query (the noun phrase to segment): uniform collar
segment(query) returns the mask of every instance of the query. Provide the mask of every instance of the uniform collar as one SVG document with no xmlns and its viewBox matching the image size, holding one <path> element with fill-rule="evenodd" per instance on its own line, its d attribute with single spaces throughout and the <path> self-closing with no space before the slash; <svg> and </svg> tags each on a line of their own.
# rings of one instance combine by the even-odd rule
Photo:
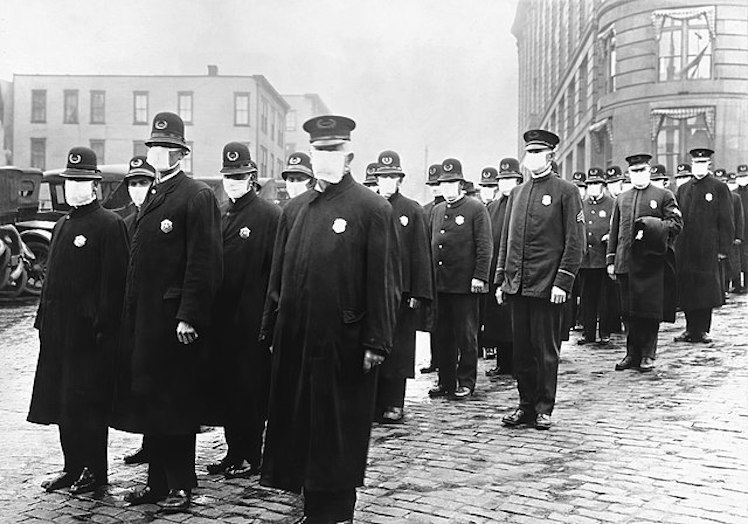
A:
<svg viewBox="0 0 748 524">
<path fill-rule="evenodd" d="M 399 190 L 395 192 L 388 200 L 391 204 L 395 203 L 401 198 L 402 198 Z"/>
<path fill-rule="evenodd" d="M 460 207 L 469 197 L 465 196 L 467 195 L 462 195 L 456 200 L 452 202 L 446 201 L 445 199 L 445 201 L 449 207 L 453 208 Z"/>
<path fill-rule="evenodd" d="M 229 206 L 228 210 L 233 212 L 242 209 L 246 207 L 257 198 L 257 194 L 254 189 L 250 189 L 250 190 L 235 201 L 229 200 Z"/>
<path fill-rule="evenodd" d="M 314 189 L 316 194 L 314 199 L 324 198 L 329 199 L 345 191 L 354 185 L 355 183 L 351 174 L 350 173 L 346 173 L 338 184 L 329 184 L 323 192 L 318 191 Z"/>
<path fill-rule="evenodd" d="M 88 204 L 81 206 L 72 208 L 70 212 L 69 211 L 69 216 L 73 218 L 79 218 L 85 216 L 101 207 L 98 199 L 96 199 Z"/>
</svg>

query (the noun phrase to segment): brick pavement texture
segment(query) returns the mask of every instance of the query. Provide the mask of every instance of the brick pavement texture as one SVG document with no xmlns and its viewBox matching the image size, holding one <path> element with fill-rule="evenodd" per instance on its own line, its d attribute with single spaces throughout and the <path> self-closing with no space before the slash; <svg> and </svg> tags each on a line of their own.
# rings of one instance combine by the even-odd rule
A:
<svg viewBox="0 0 748 524">
<path fill-rule="evenodd" d="M 558 397 L 553 428 L 543 433 L 530 428 L 506 429 L 499 420 L 519 401 L 512 378 L 488 380 L 483 373 L 490 363 L 480 361 L 477 393 L 467 401 L 428 400 L 425 393 L 435 376 L 420 376 L 409 382 L 405 424 L 374 427 L 365 489 L 360 489 L 355 522 L 370 523 L 658 523 L 748 523 L 748 296 L 732 297 L 726 306 L 715 312 L 712 345 L 690 345 L 671 341 L 683 328 L 682 316 L 676 325 L 662 324 L 656 372 L 613 371 L 614 364 L 624 354 L 625 340 L 617 335 L 609 346 L 576 346 L 575 337 L 562 348 Z M 65 492 L 45 494 L 38 484 L 61 469 L 61 456 L 56 428 L 25 423 L 38 347 L 33 325 L 34 304 L 0 304 L 0 404 L 0 523 L 114 523 L 293 522 L 302 514 L 300 497 L 259 486 L 258 480 L 225 480 L 205 474 L 205 464 L 224 455 L 221 430 L 212 430 L 198 436 L 199 484 L 190 513 L 162 517 L 155 506 L 125 507 L 121 497 L 126 490 L 145 481 L 145 466 L 124 466 L 121 457 L 138 446 L 141 437 L 113 431 L 110 435 L 110 487 L 95 496 L 71 496 Z M 419 334 L 418 357 L 423 362 L 427 355 L 426 337 Z"/>
</svg>

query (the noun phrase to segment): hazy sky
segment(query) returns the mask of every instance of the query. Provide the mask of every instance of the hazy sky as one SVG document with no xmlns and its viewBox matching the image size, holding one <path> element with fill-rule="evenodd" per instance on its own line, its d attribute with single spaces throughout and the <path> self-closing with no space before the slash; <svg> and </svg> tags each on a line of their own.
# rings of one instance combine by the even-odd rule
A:
<svg viewBox="0 0 748 524">
<path fill-rule="evenodd" d="M 221 74 L 264 74 L 281 94 L 318 93 L 334 112 L 350 116 L 359 124 L 353 136 L 356 153 L 356 174 L 360 177 L 367 162 L 374 161 L 381 150 L 390 148 L 400 152 L 406 172 L 413 175 L 405 190 L 416 191 L 415 178 L 422 180 L 427 146 L 429 164 L 453 156 L 461 160 L 467 177 L 476 181 L 482 167 L 498 164 L 499 158 L 516 155 L 517 117 L 517 64 L 515 40 L 510 31 L 518 0 L 76 0 L 2 0 L 0 15 L 0 78 L 12 80 L 13 73 L 97 74 L 205 74 L 207 64 L 217 64 Z"/>
</svg>

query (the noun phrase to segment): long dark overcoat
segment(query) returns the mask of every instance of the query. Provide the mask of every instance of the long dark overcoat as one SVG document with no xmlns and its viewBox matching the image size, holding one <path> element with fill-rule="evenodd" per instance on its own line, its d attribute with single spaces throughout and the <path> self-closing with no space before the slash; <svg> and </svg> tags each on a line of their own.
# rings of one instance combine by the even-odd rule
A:
<svg viewBox="0 0 748 524">
<path fill-rule="evenodd" d="M 743 226 L 744 237 L 748 232 L 748 186 L 740 187 L 740 186 L 734 190 L 734 194 L 738 195 L 741 201 L 744 213 L 743 214 L 744 221 Z M 739 252 L 740 260 L 739 267 L 736 269 L 744 272 L 748 272 L 748 241 L 744 238 L 743 241 L 739 247 Z"/>
<path fill-rule="evenodd" d="M 266 335 L 274 325 L 270 402 L 261 484 L 297 492 L 304 488 L 316 490 L 338 490 L 363 485 L 376 390 L 377 372 L 363 372 L 363 358 L 367 348 L 380 353 L 390 353 L 400 295 L 400 281 L 396 226 L 390 203 L 354 181 L 348 173 L 340 183 L 328 186 L 323 193 L 313 190 L 292 199 L 283 209 L 278 231 L 262 331 Z"/>
<path fill-rule="evenodd" d="M 42 424 L 91 423 L 94 428 L 106 424 L 113 392 L 113 366 L 117 343 L 128 258 L 128 239 L 124 223 L 118 215 L 101 207 L 97 200 L 90 204 L 73 210 L 56 223 L 53 232 L 46 277 L 35 324 L 39 331 L 40 349 L 28 421 Z"/>
<path fill-rule="evenodd" d="M 120 349 L 116 395 L 111 425 L 117 429 L 144 434 L 189 434 L 199 430 L 198 396 L 200 389 L 197 379 L 201 348 L 208 337 L 213 301 L 221 282 L 222 268 L 222 248 L 219 210 L 213 191 L 205 184 L 180 173 L 154 187 L 139 212 L 132 237 L 123 318 L 123 339 Z M 196 328 L 198 340 L 188 346 L 178 342 L 175 329 L 181 320 Z"/>
<path fill-rule="evenodd" d="M 416 331 L 419 326 L 419 320 L 422 316 L 418 310 L 411 309 L 407 303 L 411 297 L 421 300 L 421 308 L 430 308 L 433 297 L 433 282 L 430 239 L 423 208 L 415 201 L 408 198 L 397 192 L 389 200 L 397 225 L 402 285 L 402 297 L 398 313 L 392 351 L 379 370 L 382 375 L 392 378 L 414 378 Z"/>
<path fill-rule="evenodd" d="M 679 306 L 685 311 L 720 307 L 724 301 L 719 271 L 718 254 L 728 255 L 734 239 L 734 224 L 732 199 L 727 185 L 710 174 L 700 180 L 695 178 L 687 182 L 677 190 L 676 198 L 683 214 L 683 229 L 675 243 Z"/>
<path fill-rule="evenodd" d="M 733 214 L 735 234 L 735 240 L 741 240 L 739 245 L 733 243 L 730 250 L 728 257 L 729 270 L 728 275 L 732 276 L 737 272 L 741 270 L 741 249 L 742 245 L 745 240 L 745 210 L 740 195 L 734 190 L 731 194 L 733 205 Z"/>
<path fill-rule="evenodd" d="M 508 196 L 500 195 L 498 199 L 491 202 L 486 206 L 490 217 L 493 242 L 493 249 L 489 274 L 489 293 L 481 297 L 481 323 L 483 327 L 481 334 L 481 344 L 488 347 L 501 343 L 512 343 L 511 307 L 508 303 L 498 304 L 495 297 L 497 286 L 494 280 L 501 241 L 501 237 L 507 206 Z"/>
<path fill-rule="evenodd" d="M 278 223 L 281 211 L 277 205 L 258 197 L 253 190 L 233 202 L 229 202 L 224 206 L 222 216 L 223 248 L 223 280 L 214 304 L 210 343 L 206 344 L 201 367 L 201 389 L 204 393 L 204 407 L 202 423 L 208 425 L 224 425 L 231 422 L 256 420 L 260 422 L 266 418 L 270 373 L 270 352 L 266 344 L 258 342 Z"/>
</svg>

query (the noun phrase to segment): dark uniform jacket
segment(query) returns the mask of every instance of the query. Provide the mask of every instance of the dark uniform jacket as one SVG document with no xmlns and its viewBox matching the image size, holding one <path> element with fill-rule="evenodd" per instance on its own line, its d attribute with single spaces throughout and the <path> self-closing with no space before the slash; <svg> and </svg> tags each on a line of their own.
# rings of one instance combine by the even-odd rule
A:
<svg viewBox="0 0 748 524">
<path fill-rule="evenodd" d="M 496 300 L 495 295 L 497 287 L 493 277 L 495 275 L 501 242 L 501 236 L 509 197 L 499 193 L 497 199 L 490 202 L 486 207 L 490 218 L 493 246 L 492 257 L 489 272 L 489 293 L 482 297 L 481 313 L 482 337 L 483 345 L 492 345 L 500 343 L 510 343 L 512 339 L 511 319 L 510 306 L 506 303 L 499 305 Z"/>
<path fill-rule="evenodd" d="M 390 353 L 400 297 L 400 276 L 396 224 L 390 203 L 354 181 L 349 173 L 337 184 L 331 185 L 322 193 L 313 189 L 289 201 L 283 209 L 278 230 L 262 329 L 264 336 L 273 331 L 273 355 L 268 422 L 261 483 L 265 485 L 297 492 L 303 487 L 315 490 L 348 489 L 362 484 L 365 472 L 377 379 L 376 372 L 363 373 L 363 360 L 366 349 L 385 354 Z"/>
<path fill-rule="evenodd" d="M 415 201 L 403 196 L 399 191 L 390 197 L 389 202 L 393 209 L 393 215 L 397 223 L 398 239 L 402 285 L 402 298 L 399 308 L 393 342 L 393 350 L 380 368 L 380 373 L 391 378 L 413 378 L 415 363 L 415 333 L 421 316 L 420 311 L 411 309 L 408 305 L 409 298 L 418 298 L 421 302 L 421 308 L 429 308 L 434 294 L 432 278 L 432 268 L 430 240 L 423 208 Z"/>
<path fill-rule="evenodd" d="M 270 370 L 270 354 L 268 346 L 258 342 L 278 223 L 281 211 L 277 205 L 261 198 L 252 190 L 234 202 L 228 201 L 222 209 L 223 267 L 223 280 L 214 303 L 210 343 L 203 346 L 204 353 L 201 368 L 201 388 L 205 396 L 205 407 L 201 421 L 205 425 L 223 425 L 249 420 L 263 420 L 266 415 Z"/>
<path fill-rule="evenodd" d="M 576 274 L 580 266 L 584 247 L 584 215 L 578 189 L 572 184 L 552 174 L 537 178 L 533 178 L 513 189 L 510 193 L 497 265 L 495 281 L 507 294 L 550 299 L 552 286 L 556 286 L 570 294 Z"/>
<path fill-rule="evenodd" d="M 39 331 L 40 349 L 28 421 L 45 424 L 90 424 L 94 427 L 106 426 L 114 388 L 112 371 L 120 322 L 128 255 L 128 241 L 124 223 L 118 215 L 101 207 L 97 200 L 90 204 L 74 209 L 56 223 L 53 232 L 46 275 L 35 325 Z"/>
<path fill-rule="evenodd" d="M 699 180 L 694 178 L 678 188 L 676 197 L 683 215 L 684 227 L 675 244 L 678 273 L 678 287 L 679 305 L 684 311 L 713 308 L 721 306 L 724 300 L 720 278 L 718 254 L 728 255 L 735 236 L 732 201 L 728 186 L 710 174 Z"/>
<path fill-rule="evenodd" d="M 197 371 L 200 349 L 207 337 L 214 297 L 221 282 L 222 258 L 220 215 L 214 194 L 208 186 L 180 173 L 153 187 L 138 214 L 131 243 L 123 324 L 123 340 L 113 427 L 132 432 L 152 434 L 190 434 L 199 428 Z M 178 342 L 176 331 L 179 321 L 185 321 L 196 329 L 199 338 L 189 346 Z"/>
<path fill-rule="evenodd" d="M 681 212 L 673 195 L 668 189 L 662 189 L 651 184 L 642 190 L 633 188 L 620 194 L 615 201 L 611 223 L 607 251 L 607 264 L 613 264 L 616 274 L 628 274 L 629 298 L 625 313 L 638 317 L 673 322 L 675 318 L 675 301 L 674 270 L 671 247 L 673 240 L 682 229 L 683 221 Z M 664 234 L 665 247 L 660 254 L 644 248 L 650 241 L 658 244 Z M 649 225 L 645 228 L 643 217 L 652 217 L 662 222 L 662 227 Z M 634 240 L 637 229 L 642 229 L 644 237 L 639 240 Z"/>
<path fill-rule="evenodd" d="M 741 245 L 732 245 L 729 253 L 728 260 L 731 274 L 737 271 L 740 271 L 741 257 L 740 252 L 741 246 L 745 239 L 745 211 L 740 197 L 734 190 L 731 194 L 733 205 L 733 212 L 735 235 L 735 240 L 740 240 Z"/>
<path fill-rule="evenodd" d="M 428 227 L 430 233 L 431 229 L 431 222 L 433 218 L 433 212 L 435 207 L 440 203 L 445 202 L 445 198 L 442 196 L 440 196 L 435 198 L 435 199 L 428 203 L 423 206 Z"/>
<path fill-rule="evenodd" d="M 489 272 L 493 247 L 488 213 L 484 205 L 475 199 L 464 196 L 455 202 L 451 203 L 445 201 L 434 208 L 432 223 L 431 248 L 435 266 L 437 292 L 444 293 L 471 294 L 471 280 L 475 278 L 487 283 L 489 279 Z"/>
<path fill-rule="evenodd" d="M 601 239 L 609 233 L 611 217 L 615 200 L 604 192 L 599 198 L 595 199 L 588 197 L 583 200 L 583 205 L 584 215 L 586 222 L 586 249 L 583 256 L 581 268 L 588 269 L 598 269 L 606 267 L 606 253 L 607 243 Z"/>
<path fill-rule="evenodd" d="M 743 241 L 739 247 L 740 262 L 737 264 L 736 271 L 748 272 L 748 242 L 745 238 L 745 234 L 748 233 L 748 186 L 744 187 L 738 187 L 732 192 L 740 198 L 743 210 Z M 742 238 L 736 236 L 736 238 Z"/>
</svg>

